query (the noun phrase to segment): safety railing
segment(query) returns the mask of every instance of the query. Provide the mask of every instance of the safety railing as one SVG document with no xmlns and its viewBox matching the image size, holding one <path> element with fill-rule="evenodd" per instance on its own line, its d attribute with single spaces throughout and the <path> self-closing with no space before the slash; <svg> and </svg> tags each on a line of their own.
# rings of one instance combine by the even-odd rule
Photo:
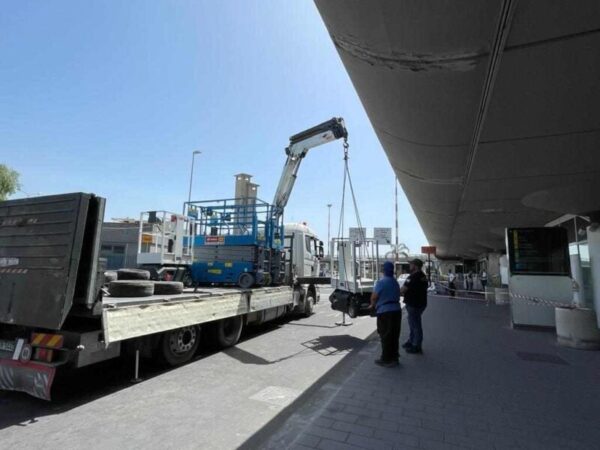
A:
<svg viewBox="0 0 600 450">
<path fill-rule="evenodd" d="M 166 211 L 147 211 L 140 214 L 138 245 L 138 264 L 143 265 L 188 264 L 193 261 L 193 242 L 194 222 L 192 218 Z"/>
</svg>

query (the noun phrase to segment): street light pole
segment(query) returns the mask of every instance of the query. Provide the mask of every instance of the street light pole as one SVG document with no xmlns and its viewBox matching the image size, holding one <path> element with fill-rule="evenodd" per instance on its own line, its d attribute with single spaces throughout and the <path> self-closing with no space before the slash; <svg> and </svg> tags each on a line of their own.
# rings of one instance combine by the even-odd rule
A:
<svg viewBox="0 0 600 450">
<path fill-rule="evenodd" d="M 330 203 L 331 204 L 327 204 L 328 210 L 328 228 L 327 241 L 328 253 L 330 256 L 330 220 L 331 210 L 332 204 Z"/>
<path fill-rule="evenodd" d="M 193 151 L 192 154 L 192 159 L 190 176 L 189 187 L 188 199 L 188 203 L 191 202 L 192 187 L 193 181 L 194 163 L 195 159 L 195 155 L 203 153 L 200 151 Z"/>
</svg>

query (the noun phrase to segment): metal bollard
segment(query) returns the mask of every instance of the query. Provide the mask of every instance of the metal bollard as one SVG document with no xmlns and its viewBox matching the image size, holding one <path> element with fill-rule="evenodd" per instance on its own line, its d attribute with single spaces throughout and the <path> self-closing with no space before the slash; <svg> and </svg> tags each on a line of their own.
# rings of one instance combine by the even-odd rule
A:
<svg viewBox="0 0 600 450">
<path fill-rule="evenodd" d="M 349 326 L 353 324 L 352 322 L 346 322 L 345 319 L 346 313 L 343 312 L 342 315 L 342 321 L 340 322 L 336 322 L 335 325 L 340 326 Z"/>
<path fill-rule="evenodd" d="M 135 361 L 134 374 L 134 378 L 130 381 L 133 383 L 137 383 L 142 381 L 142 380 L 139 376 L 139 349 L 136 349 L 135 354 Z"/>
</svg>

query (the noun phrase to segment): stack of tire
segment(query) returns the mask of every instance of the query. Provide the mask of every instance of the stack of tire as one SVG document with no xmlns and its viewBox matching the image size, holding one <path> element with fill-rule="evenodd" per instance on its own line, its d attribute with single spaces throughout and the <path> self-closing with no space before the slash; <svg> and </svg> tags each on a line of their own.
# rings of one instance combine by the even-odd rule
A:
<svg viewBox="0 0 600 450">
<path fill-rule="evenodd" d="M 181 294 L 183 291 L 183 283 L 179 282 L 165 281 L 150 281 L 150 271 L 138 269 L 120 269 L 116 271 L 117 279 L 109 282 L 108 287 L 109 292 L 112 297 L 146 297 L 154 295 L 170 295 Z M 109 277 L 105 273 L 105 278 L 108 282 Z"/>
</svg>

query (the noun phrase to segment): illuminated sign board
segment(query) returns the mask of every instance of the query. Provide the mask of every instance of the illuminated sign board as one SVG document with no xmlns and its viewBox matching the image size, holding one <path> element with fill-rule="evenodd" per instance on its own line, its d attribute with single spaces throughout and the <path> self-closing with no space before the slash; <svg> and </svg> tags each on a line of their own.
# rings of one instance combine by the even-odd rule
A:
<svg viewBox="0 0 600 450">
<path fill-rule="evenodd" d="M 559 227 L 542 227 L 538 228 L 509 228 L 506 232 L 506 237 L 509 260 L 509 267 L 511 275 L 559 275 L 570 276 L 570 265 L 568 247 L 568 239 L 566 229 Z"/>
</svg>

